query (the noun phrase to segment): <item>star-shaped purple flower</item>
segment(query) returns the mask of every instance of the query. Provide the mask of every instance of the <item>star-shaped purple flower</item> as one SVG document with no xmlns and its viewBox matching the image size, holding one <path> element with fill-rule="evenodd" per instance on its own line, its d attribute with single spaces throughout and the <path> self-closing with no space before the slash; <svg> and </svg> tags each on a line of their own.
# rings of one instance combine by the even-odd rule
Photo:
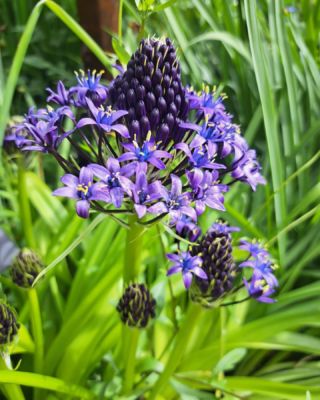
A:
<svg viewBox="0 0 320 400">
<path fill-rule="evenodd" d="M 101 84 L 100 82 L 103 71 L 96 73 L 95 69 L 91 72 L 89 69 L 86 76 L 84 71 L 80 70 L 80 74 L 76 72 L 76 76 L 78 83 L 78 85 L 71 88 L 70 90 L 70 94 L 76 94 L 77 96 L 76 100 L 75 100 L 78 105 L 85 107 L 87 106 L 87 98 L 91 99 L 95 106 L 99 107 L 101 105 L 106 101 L 108 93 L 107 87 Z"/>
<path fill-rule="evenodd" d="M 208 279 L 207 275 L 201 267 L 202 261 L 201 257 L 197 256 L 193 256 L 188 252 L 182 252 L 179 254 L 167 254 L 167 258 L 174 264 L 167 272 L 167 276 L 181 272 L 182 274 L 184 285 L 186 289 L 189 289 L 191 285 L 193 276 L 194 275 L 202 279 Z"/>
<path fill-rule="evenodd" d="M 109 202 L 109 197 L 107 192 L 106 194 L 104 187 L 98 183 L 93 183 L 93 174 L 90 168 L 86 167 L 82 167 L 80 171 L 79 177 L 69 174 L 64 175 L 61 179 L 61 182 L 67 186 L 60 188 L 56 189 L 53 193 L 54 196 L 60 196 L 65 197 L 72 198 L 77 200 L 76 206 L 76 210 L 79 217 L 84 218 L 88 218 L 89 214 L 90 205 L 90 201 L 100 201 Z"/>
<path fill-rule="evenodd" d="M 177 220 L 183 215 L 190 217 L 194 221 L 196 221 L 197 215 L 194 209 L 190 205 L 190 193 L 182 193 L 182 183 L 179 177 L 171 173 L 171 190 L 169 191 L 163 186 L 159 182 L 157 185 L 157 190 L 161 196 L 163 200 L 149 207 L 148 212 L 155 214 L 162 214 L 169 213 L 172 220 Z"/>
<path fill-rule="evenodd" d="M 86 99 L 88 106 L 93 118 L 86 117 L 81 119 L 77 124 L 77 128 L 81 128 L 87 125 L 96 125 L 104 131 L 108 133 L 114 131 L 118 133 L 125 138 L 129 138 L 130 136 L 127 128 L 122 124 L 114 124 L 116 121 L 128 113 L 128 112 L 123 110 L 115 111 L 109 107 L 105 110 L 103 107 L 97 108 L 90 99 Z"/>
<path fill-rule="evenodd" d="M 273 303 L 277 301 L 269 296 L 275 293 L 275 291 L 274 286 L 267 284 L 267 282 L 257 274 L 253 274 L 253 275 L 251 279 L 249 283 L 246 279 L 243 279 L 244 284 L 250 296 L 260 302 L 267 303 Z"/>
<path fill-rule="evenodd" d="M 225 211 L 224 203 L 224 199 L 223 192 L 228 192 L 228 185 L 218 184 L 218 178 L 219 176 L 217 171 L 210 172 L 208 171 L 203 171 L 197 168 L 188 173 L 187 174 L 188 180 L 192 190 L 192 195 L 195 202 L 195 207 L 197 215 L 201 215 L 205 210 L 206 206 L 215 209 L 222 211 Z"/>
<path fill-rule="evenodd" d="M 223 169 L 227 168 L 223 165 L 215 162 L 214 163 L 215 149 L 214 145 L 210 141 L 206 145 L 202 145 L 198 147 L 189 146 L 185 143 L 179 143 L 175 145 L 175 149 L 183 151 L 187 156 L 192 167 L 196 168 L 217 169 Z"/>
<path fill-rule="evenodd" d="M 158 182 L 154 182 L 148 185 L 147 176 L 147 163 L 139 163 L 136 169 L 136 182 L 131 184 L 131 196 L 133 197 L 134 205 L 135 210 L 139 218 L 143 218 L 147 211 L 147 205 L 161 196 L 157 189 L 158 187 Z"/>
<path fill-rule="evenodd" d="M 59 81 L 57 85 L 57 92 L 54 92 L 51 88 L 47 88 L 48 93 L 49 91 L 49 96 L 47 97 L 47 101 L 50 102 L 51 101 L 62 106 L 67 106 L 71 104 L 70 99 L 69 91 L 66 89 L 62 81 Z"/>
<path fill-rule="evenodd" d="M 243 239 L 240 242 L 239 250 L 240 249 L 249 252 L 252 257 L 256 258 L 265 256 L 266 257 L 270 257 L 270 255 L 268 251 L 259 243 L 257 242 L 250 242 Z"/>
<path fill-rule="evenodd" d="M 149 163 L 159 169 L 165 169 L 166 167 L 161 158 L 170 158 L 173 156 L 166 151 L 161 150 L 157 150 L 157 145 L 154 138 L 151 138 L 151 132 L 147 137 L 147 141 L 146 139 L 140 148 L 139 144 L 135 141 L 131 143 L 123 143 L 122 146 L 128 151 L 119 157 L 119 162 L 130 161 L 136 161 L 144 163 Z"/>
<path fill-rule="evenodd" d="M 241 268 L 248 267 L 253 269 L 254 273 L 255 274 L 266 281 L 270 286 L 275 287 L 273 286 L 278 286 L 278 282 L 274 274 L 274 268 L 272 263 L 269 258 L 261 255 L 257 257 L 243 262 L 238 266 Z"/>
<path fill-rule="evenodd" d="M 106 163 L 106 167 L 98 164 L 89 164 L 88 167 L 92 172 L 96 176 L 101 179 L 101 183 L 103 183 L 107 196 L 109 196 L 109 201 L 113 203 L 116 208 L 121 207 L 123 200 L 124 196 L 124 192 L 130 193 L 132 185 L 132 182 L 127 178 L 135 172 L 124 167 L 122 169 L 118 160 L 110 156 Z"/>
</svg>

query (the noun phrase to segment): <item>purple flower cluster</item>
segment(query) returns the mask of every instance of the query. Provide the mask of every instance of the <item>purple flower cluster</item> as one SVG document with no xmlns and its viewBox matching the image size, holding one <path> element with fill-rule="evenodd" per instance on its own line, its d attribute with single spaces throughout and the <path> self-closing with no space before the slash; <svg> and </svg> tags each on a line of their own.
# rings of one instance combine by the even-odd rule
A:
<svg viewBox="0 0 320 400">
<path fill-rule="evenodd" d="M 243 280 L 250 296 L 261 302 L 270 303 L 275 302 L 275 300 L 269 296 L 275 293 L 276 289 L 278 286 L 278 282 L 274 274 L 274 265 L 271 259 L 271 256 L 267 250 L 261 245 L 259 243 L 242 240 L 239 248 L 250 253 L 250 258 L 239 265 L 240 268 L 250 267 L 253 271 L 250 282 L 249 282 L 244 278 Z"/>
<path fill-rule="evenodd" d="M 52 106 L 37 111 L 31 108 L 21 124 L 14 127 L 6 140 L 13 141 L 24 151 L 39 151 L 53 155 L 67 173 L 61 179 L 65 187 L 55 190 L 54 195 L 77 199 L 76 211 L 80 217 L 88 218 L 90 208 L 99 212 L 111 212 L 108 207 L 113 207 L 124 213 L 136 213 L 138 219 L 144 218 L 144 224 L 169 215 L 169 224 L 177 227 L 177 232 L 195 240 L 199 234 L 197 220 L 207 207 L 224 212 L 224 196 L 233 182 L 240 181 L 249 184 L 254 191 L 257 185 L 265 183 L 255 153 L 240 134 L 239 129 L 232 121 L 232 116 L 226 112 L 222 97 L 208 90 L 196 93 L 183 86 L 180 74 L 180 67 L 173 44 L 169 39 L 161 40 L 151 38 L 142 41 L 123 72 L 107 85 L 101 82 L 102 73 L 90 72 L 77 74 L 77 84 L 67 89 L 60 80 L 55 91 L 48 88 L 48 101 Z M 70 159 L 64 158 L 58 148 L 65 139 L 71 143 Z M 67 118 L 72 129 L 65 129 Z"/>
</svg>

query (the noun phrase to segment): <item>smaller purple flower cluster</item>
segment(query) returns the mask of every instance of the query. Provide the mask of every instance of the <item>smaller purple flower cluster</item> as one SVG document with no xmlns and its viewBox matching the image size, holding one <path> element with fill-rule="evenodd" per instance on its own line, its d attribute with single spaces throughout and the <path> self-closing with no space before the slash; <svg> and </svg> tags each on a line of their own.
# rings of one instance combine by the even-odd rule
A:
<svg viewBox="0 0 320 400">
<path fill-rule="evenodd" d="M 278 281 L 274 274 L 274 265 L 271 259 L 270 253 L 262 246 L 259 243 L 242 240 L 239 248 L 250 253 L 250 258 L 239 265 L 240 268 L 248 267 L 254 269 L 249 283 L 244 277 L 243 281 L 247 289 L 250 296 L 260 302 L 271 303 L 277 301 L 269 296 L 274 294 L 278 285 Z"/>
<path fill-rule="evenodd" d="M 274 265 L 271 259 L 270 253 L 258 243 L 244 240 L 240 241 L 239 249 L 249 252 L 250 254 L 247 260 L 239 264 L 237 268 L 233 268 L 234 262 L 231 253 L 232 252 L 231 241 L 231 233 L 239 231 L 239 228 L 229 226 L 224 223 L 216 222 L 210 228 L 204 236 L 202 240 L 198 241 L 194 246 L 186 251 L 178 251 L 178 253 L 173 253 L 167 254 L 168 260 L 173 264 L 167 272 L 167 277 L 177 273 L 181 273 L 184 285 L 186 289 L 190 289 L 194 275 L 196 278 L 196 286 L 214 289 L 215 286 L 221 278 L 225 281 L 233 282 L 236 274 L 240 274 L 242 268 L 250 267 L 253 270 L 251 280 L 243 279 L 244 285 L 248 292 L 249 296 L 260 302 L 269 303 L 276 301 L 271 297 L 275 292 L 278 286 L 278 282 L 274 274 Z M 186 221 L 181 226 L 181 220 L 177 226 L 183 232 L 192 232 L 194 227 L 190 226 L 190 221 Z M 194 241 L 197 241 L 201 233 L 196 232 Z M 201 280 L 208 281 L 205 285 L 201 284 Z M 234 290 L 229 288 L 230 291 Z"/>
</svg>

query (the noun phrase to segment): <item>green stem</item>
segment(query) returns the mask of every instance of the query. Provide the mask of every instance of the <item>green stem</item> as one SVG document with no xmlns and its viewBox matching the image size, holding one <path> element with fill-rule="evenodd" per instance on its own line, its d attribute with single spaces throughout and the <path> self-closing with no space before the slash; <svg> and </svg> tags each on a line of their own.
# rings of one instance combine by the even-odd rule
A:
<svg viewBox="0 0 320 400">
<path fill-rule="evenodd" d="M 118 23 L 118 36 L 120 43 L 121 45 L 122 43 L 122 24 L 123 6 L 123 0 L 120 0 L 119 3 Z"/>
<path fill-rule="evenodd" d="M 124 287 L 136 281 L 139 274 L 141 259 L 143 236 L 143 232 L 144 228 L 138 224 L 136 216 L 128 216 L 128 222 L 129 228 L 127 231 L 126 243 L 124 259 L 123 277 Z M 139 335 L 139 330 L 125 326 L 123 328 L 122 353 L 122 358 L 124 362 L 124 377 L 123 392 L 127 394 L 130 392 L 134 383 L 136 353 Z"/>
<path fill-rule="evenodd" d="M 136 360 L 136 351 L 138 343 L 139 337 L 140 332 L 138 328 L 133 328 L 125 327 L 128 333 L 128 337 L 129 341 L 127 348 L 127 355 L 125 367 L 124 378 L 123 391 L 125 394 L 129 394 L 132 388 L 134 381 L 135 368 Z"/>
<path fill-rule="evenodd" d="M 23 155 L 18 160 L 18 186 L 19 198 L 20 216 L 21 220 L 22 228 L 27 246 L 31 248 L 35 248 L 35 242 L 33 234 L 31 212 L 26 182 L 26 179 Z"/>
<path fill-rule="evenodd" d="M 30 314 L 31 322 L 33 337 L 35 343 L 34 362 L 34 371 L 40 374 L 43 370 L 44 350 L 44 341 L 42 327 L 41 315 L 40 311 L 40 307 L 37 293 L 35 288 L 29 288 L 28 291 L 28 297 L 30 308 Z M 35 389 L 34 398 L 37 399 L 42 399 L 39 395 L 39 391 Z"/>
<path fill-rule="evenodd" d="M 186 349 L 188 341 L 192 333 L 193 328 L 196 324 L 197 319 L 199 318 L 203 310 L 198 304 L 191 303 L 176 338 L 176 342 L 174 347 L 165 366 L 164 370 L 154 385 L 149 397 L 149 400 L 156 399 L 158 395 L 166 385 L 178 366 Z"/>
<path fill-rule="evenodd" d="M 138 276 L 141 258 L 142 244 L 142 235 L 144 228 L 138 224 L 135 216 L 128 216 L 128 222 L 129 228 L 127 231 L 126 243 L 124 259 L 124 264 L 123 275 L 124 285 L 128 285 L 129 283 L 134 281 Z"/>
<path fill-rule="evenodd" d="M 5 395 L 8 400 L 25 400 L 24 394 L 23 393 L 19 385 L 6 383 L 1 384 L 1 389 Z M 10 370 L 4 360 L 2 355 L 0 355 L 0 370 Z"/>
</svg>

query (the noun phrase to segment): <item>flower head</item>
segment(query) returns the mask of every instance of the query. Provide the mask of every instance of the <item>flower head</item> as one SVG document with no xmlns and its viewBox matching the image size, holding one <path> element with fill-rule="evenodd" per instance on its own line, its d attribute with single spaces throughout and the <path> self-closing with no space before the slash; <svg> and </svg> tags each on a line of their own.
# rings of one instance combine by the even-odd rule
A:
<svg viewBox="0 0 320 400">
<path fill-rule="evenodd" d="M 117 306 L 117 311 L 119 312 L 122 322 L 131 327 L 144 328 L 148 325 L 149 320 L 155 318 L 155 312 L 156 302 L 149 291 L 144 284 L 138 284 L 134 283 L 127 287 Z"/>
<path fill-rule="evenodd" d="M 167 272 L 167 276 L 177 273 L 181 272 L 185 288 L 188 289 L 190 288 L 192 281 L 193 275 L 195 275 L 199 278 L 205 280 L 208 278 L 206 272 L 201 268 L 202 264 L 202 258 L 198 256 L 193 256 L 188 252 L 182 252 L 179 254 L 167 254 L 167 258 L 174 264 Z"/>
<path fill-rule="evenodd" d="M 175 226 L 176 231 L 181 237 L 193 242 L 197 241 L 201 234 L 201 228 L 192 221 L 189 217 L 185 215 L 181 215 L 179 218 L 175 219 L 171 218 L 171 224 Z"/>
<path fill-rule="evenodd" d="M 2 300 L 0 302 L 0 346 L 7 345 L 11 343 L 14 339 L 18 332 L 20 326 L 17 320 L 15 310 L 8 305 Z"/>
<path fill-rule="evenodd" d="M 43 267 L 43 263 L 35 252 L 29 249 L 22 249 L 19 253 L 14 260 L 10 270 L 13 282 L 17 285 L 24 288 L 30 288 L 38 274 L 40 273 Z"/>
</svg>

